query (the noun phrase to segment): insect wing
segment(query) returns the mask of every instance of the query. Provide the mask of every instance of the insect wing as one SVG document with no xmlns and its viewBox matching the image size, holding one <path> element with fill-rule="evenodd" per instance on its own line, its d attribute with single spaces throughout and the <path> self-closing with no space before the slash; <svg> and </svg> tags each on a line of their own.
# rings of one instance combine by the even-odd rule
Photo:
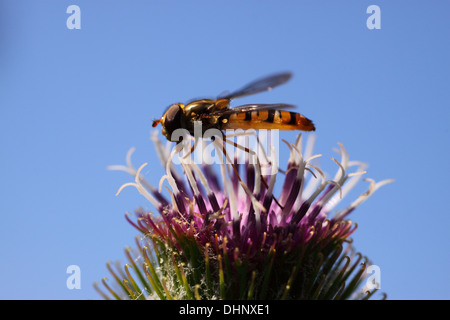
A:
<svg viewBox="0 0 450 320">
<path fill-rule="evenodd" d="M 246 96 L 266 91 L 270 90 L 278 86 L 287 82 L 292 76 L 292 74 L 288 72 L 283 73 L 275 74 L 252 82 L 240 89 L 231 93 L 225 94 L 218 98 L 232 99 Z"/>
<path fill-rule="evenodd" d="M 272 109 L 275 110 L 292 109 L 296 108 L 296 106 L 289 104 L 278 103 L 276 104 L 250 104 L 242 105 L 228 109 L 223 112 L 226 114 L 242 112 L 270 110 Z"/>
</svg>

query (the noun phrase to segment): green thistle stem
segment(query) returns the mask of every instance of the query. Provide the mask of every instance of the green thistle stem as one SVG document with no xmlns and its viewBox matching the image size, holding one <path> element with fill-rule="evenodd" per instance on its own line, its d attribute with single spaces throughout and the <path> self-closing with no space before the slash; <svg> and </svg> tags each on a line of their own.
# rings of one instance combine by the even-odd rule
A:
<svg viewBox="0 0 450 320">
<path fill-rule="evenodd" d="M 162 284 L 160 283 L 158 275 L 157 275 L 154 267 L 152 262 L 149 257 L 148 252 L 149 248 L 145 246 L 143 249 L 144 260 L 145 260 L 147 267 L 153 280 L 152 286 L 158 295 L 159 296 L 163 296 L 162 292 L 163 290 Z"/>
<path fill-rule="evenodd" d="M 161 281 L 163 288 L 167 298 L 167 300 L 173 300 L 173 298 L 170 293 L 170 292 L 167 287 L 166 282 L 166 278 L 162 278 Z"/>
<path fill-rule="evenodd" d="M 112 268 L 111 265 L 112 262 L 110 261 L 108 262 L 107 262 L 106 266 L 108 270 L 111 274 L 115 280 L 126 293 L 126 287 L 124 286 L 122 281 L 117 275 Z M 109 288 L 108 291 L 110 291 Z M 104 279 L 106 279 L 105 277 Z M 102 281 L 103 283 L 103 280 Z"/>
<path fill-rule="evenodd" d="M 172 265 L 174 268 L 176 276 L 176 280 L 175 283 L 177 286 L 177 288 L 183 286 L 183 281 L 180 270 L 178 266 L 178 264 L 175 257 L 175 253 L 172 252 L 171 259 L 172 257 Z"/>
<path fill-rule="evenodd" d="M 141 284 L 142 284 L 147 292 L 152 292 L 151 288 L 140 270 L 140 269 L 136 264 L 134 260 L 131 255 L 131 248 L 126 248 L 125 252 L 128 259 L 131 264 L 134 271 L 137 274 Z"/>
<path fill-rule="evenodd" d="M 344 299 L 345 299 L 349 298 L 351 294 L 355 291 L 355 289 L 358 285 L 361 279 L 361 277 L 365 271 L 366 267 L 366 263 L 364 261 L 361 265 L 360 270 L 356 273 L 351 281 L 343 293 L 341 298 Z"/>
<path fill-rule="evenodd" d="M 160 290 L 156 284 L 155 281 L 152 276 L 150 270 L 150 268 L 147 262 L 145 263 L 144 264 L 144 272 L 146 275 L 151 285 L 155 292 L 161 300 L 165 300 L 165 296 L 164 295 Z"/>
<path fill-rule="evenodd" d="M 205 268 L 206 280 L 206 284 L 208 296 L 212 296 L 213 289 L 212 286 L 211 277 L 210 262 L 209 255 L 208 251 L 210 247 L 210 243 L 207 243 L 205 246 L 204 254 L 205 258 Z"/>
<path fill-rule="evenodd" d="M 248 292 L 248 300 L 253 300 L 254 296 L 255 283 L 256 275 L 256 271 L 253 271 L 252 274 L 250 285 Z"/>
<path fill-rule="evenodd" d="M 128 294 L 131 299 L 136 300 L 137 297 L 136 296 L 132 289 L 131 289 L 129 285 L 129 281 L 125 279 L 123 281 L 124 288 L 125 287 Z"/>
<path fill-rule="evenodd" d="M 115 292 L 115 291 L 110 288 L 110 287 L 106 282 L 107 278 L 103 278 L 102 281 L 102 283 L 108 291 L 112 294 L 114 298 L 118 300 L 122 300 Z"/>
<path fill-rule="evenodd" d="M 140 289 L 136 283 L 134 279 L 129 271 L 130 267 L 131 268 L 133 267 L 127 264 L 126 264 L 124 268 L 128 279 L 129 279 L 129 284 L 130 282 L 133 290 L 134 290 L 135 294 L 135 295 L 138 299 L 145 300 L 145 296 L 142 293 Z"/>
<path fill-rule="evenodd" d="M 285 287 L 284 293 L 283 294 L 281 298 L 281 300 L 286 300 L 287 296 L 288 298 L 289 290 L 290 292 L 292 282 L 296 273 L 296 271 L 297 267 L 293 267 L 290 278 L 289 279 Z"/>
<path fill-rule="evenodd" d="M 222 257 L 219 253 L 218 257 L 219 267 L 219 276 L 220 294 L 220 298 L 223 300 L 227 299 L 226 298 L 225 281 L 224 277 L 224 273 L 222 261 Z"/>
<path fill-rule="evenodd" d="M 181 276 L 182 281 L 187 297 L 188 300 L 192 300 L 193 298 L 193 296 L 192 291 L 185 273 L 184 270 L 184 263 L 181 263 L 179 267 L 179 272 Z"/>
<path fill-rule="evenodd" d="M 270 261 L 267 269 L 265 272 L 264 278 L 263 282 L 260 296 L 257 298 L 261 299 L 265 299 L 267 293 L 269 282 L 269 280 L 271 276 L 272 268 L 275 256 L 276 250 L 273 248 L 272 247 L 266 259 Z"/>
<path fill-rule="evenodd" d="M 323 294 L 322 299 L 326 299 L 326 300 L 330 299 L 335 298 L 341 294 L 345 284 L 342 280 L 348 267 L 350 263 L 350 258 L 347 256 L 342 257 L 337 265 L 338 266 L 340 266 L 344 258 L 346 261 L 344 265 L 337 275 L 335 279 L 332 279 L 331 285 L 329 289 Z"/>
</svg>

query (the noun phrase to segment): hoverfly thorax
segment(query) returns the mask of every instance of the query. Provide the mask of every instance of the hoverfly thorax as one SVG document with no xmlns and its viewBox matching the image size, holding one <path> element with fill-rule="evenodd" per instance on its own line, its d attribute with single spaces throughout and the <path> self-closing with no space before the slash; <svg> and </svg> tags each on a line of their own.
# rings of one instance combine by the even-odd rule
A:
<svg viewBox="0 0 450 320">
<path fill-rule="evenodd" d="M 189 118 L 192 119 L 196 119 L 200 117 L 216 106 L 216 102 L 215 100 L 207 99 L 199 99 L 201 100 L 196 100 L 192 101 L 185 106 L 184 111 L 185 115 Z"/>
</svg>

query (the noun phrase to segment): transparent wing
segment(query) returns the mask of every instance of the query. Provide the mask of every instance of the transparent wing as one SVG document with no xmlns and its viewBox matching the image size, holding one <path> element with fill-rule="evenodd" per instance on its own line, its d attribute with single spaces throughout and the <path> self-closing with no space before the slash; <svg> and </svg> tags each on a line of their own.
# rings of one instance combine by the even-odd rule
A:
<svg viewBox="0 0 450 320">
<path fill-rule="evenodd" d="M 259 79 L 250 83 L 244 87 L 235 91 L 230 93 L 226 93 L 218 97 L 220 98 L 232 99 L 246 96 L 270 90 L 278 86 L 287 82 L 293 75 L 289 72 L 283 72 Z"/>
<path fill-rule="evenodd" d="M 254 111 L 273 110 L 277 110 L 294 109 L 297 107 L 296 106 L 289 104 L 278 103 L 276 104 L 248 104 L 239 106 L 232 108 L 213 110 L 209 113 L 209 115 L 214 116 L 221 115 L 225 115 L 244 112 Z"/>
</svg>

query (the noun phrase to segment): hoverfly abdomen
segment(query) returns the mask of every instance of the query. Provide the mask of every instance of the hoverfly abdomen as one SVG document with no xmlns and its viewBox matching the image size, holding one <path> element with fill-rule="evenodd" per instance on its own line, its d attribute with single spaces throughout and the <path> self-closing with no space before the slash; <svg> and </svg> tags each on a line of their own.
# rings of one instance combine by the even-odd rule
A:
<svg viewBox="0 0 450 320">
<path fill-rule="evenodd" d="M 270 109 L 268 110 L 262 110 L 238 112 L 231 114 L 228 119 L 228 123 L 224 125 L 224 129 L 266 129 L 291 130 L 314 131 L 315 129 L 314 125 L 311 120 L 308 119 L 302 115 L 294 112 L 290 112 L 281 110 Z"/>
<path fill-rule="evenodd" d="M 297 130 L 310 131 L 314 131 L 315 127 L 312 121 L 304 116 L 298 113 L 285 111 L 279 111 L 281 115 L 281 119 L 280 124 L 292 125 L 299 129 Z"/>
</svg>

